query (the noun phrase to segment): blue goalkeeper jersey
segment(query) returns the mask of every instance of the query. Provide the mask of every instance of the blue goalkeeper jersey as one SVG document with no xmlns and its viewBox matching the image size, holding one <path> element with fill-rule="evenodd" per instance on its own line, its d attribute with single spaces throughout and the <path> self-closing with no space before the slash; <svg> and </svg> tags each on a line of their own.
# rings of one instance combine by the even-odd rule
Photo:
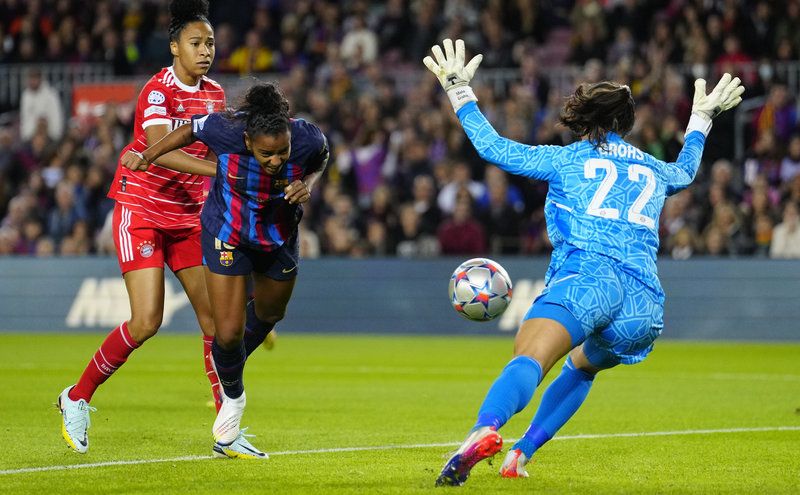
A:
<svg viewBox="0 0 800 495">
<path fill-rule="evenodd" d="M 288 203 L 284 198 L 284 188 L 295 180 L 300 180 L 324 167 L 328 158 L 327 140 L 317 126 L 302 119 L 290 119 L 291 147 L 288 162 L 274 175 L 269 175 L 263 170 L 254 156 L 246 149 L 244 140 L 245 124 L 243 116 L 224 113 L 192 116 L 193 135 L 208 146 L 217 156 L 218 164 L 216 177 L 202 211 L 201 222 L 203 228 L 225 243 L 259 249 L 268 252 L 282 246 L 295 232 L 302 213 L 302 205 Z"/>
<path fill-rule="evenodd" d="M 623 270 L 657 291 L 662 292 L 657 274 L 656 259 L 659 246 L 658 221 L 666 197 L 688 186 L 693 180 L 699 166 L 706 136 L 700 131 L 689 132 L 676 163 L 669 163 L 659 160 L 627 143 L 618 135 L 610 133 L 606 145 L 598 147 L 585 140 L 566 146 L 532 146 L 519 143 L 500 136 L 481 112 L 475 102 L 463 106 L 457 113 L 464 130 L 482 158 L 495 164 L 505 172 L 547 182 L 549 186 L 545 207 L 547 231 L 554 249 L 545 281 L 549 283 L 550 278 L 558 269 L 571 251 L 578 250 L 613 258 Z"/>
</svg>

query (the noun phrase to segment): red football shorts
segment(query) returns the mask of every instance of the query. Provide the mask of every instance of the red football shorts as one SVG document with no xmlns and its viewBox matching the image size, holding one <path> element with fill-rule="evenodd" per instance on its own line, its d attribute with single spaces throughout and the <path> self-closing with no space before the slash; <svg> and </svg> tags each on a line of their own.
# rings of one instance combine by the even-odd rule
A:
<svg viewBox="0 0 800 495">
<path fill-rule="evenodd" d="M 190 267 L 203 265 L 200 241 L 201 226 L 177 229 L 164 229 L 149 221 L 142 218 L 116 202 L 113 216 L 113 231 L 118 260 L 123 274 L 135 270 L 147 268 L 163 268 L 165 264 L 174 272 Z"/>
</svg>

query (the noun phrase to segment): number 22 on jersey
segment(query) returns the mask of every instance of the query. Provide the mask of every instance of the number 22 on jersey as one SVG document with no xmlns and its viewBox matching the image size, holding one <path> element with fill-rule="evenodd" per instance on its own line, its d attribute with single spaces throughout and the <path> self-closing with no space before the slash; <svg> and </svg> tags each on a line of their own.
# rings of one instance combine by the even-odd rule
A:
<svg viewBox="0 0 800 495">
<path fill-rule="evenodd" d="M 614 219 L 620 219 L 620 210 L 616 208 L 605 207 L 601 206 L 614 185 L 618 176 L 615 164 L 610 160 L 602 158 L 591 158 L 584 163 L 584 176 L 588 179 L 597 179 L 597 171 L 602 170 L 606 172 L 597 190 L 590 201 L 586 211 L 587 214 L 603 218 Z M 627 173 L 628 179 L 632 182 L 640 182 L 644 179 L 644 187 L 627 212 L 627 220 L 633 223 L 639 224 L 655 230 L 655 220 L 641 213 L 643 209 L 655 191 L 656 181 L 652 170 L 639 164 L 633 164 L 628 167 Z"/>
</svg>

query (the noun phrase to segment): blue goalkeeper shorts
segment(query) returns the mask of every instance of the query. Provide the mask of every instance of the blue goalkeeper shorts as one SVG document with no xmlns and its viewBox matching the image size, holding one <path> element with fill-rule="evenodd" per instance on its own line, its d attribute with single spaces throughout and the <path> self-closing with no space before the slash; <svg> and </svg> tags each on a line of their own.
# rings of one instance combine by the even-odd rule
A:
<svg viewBox="0 0 800 495">
<path fill-rule="evenodd" d="M 566 327 L 572 339 L 573 348 L 584 343 L 584 352 L 591 363 L 598 368 L 609 368 L 621 363 L 632 364 L 642 361 L 653 348 L 653 343 L 663 330 L 663 311 L 664 295 L 619 269 L 613 259 L 577 250 L 568 256 L 565 262 L 553 275 L 541 295 L 537 297 L 524 319 L 545 318 L 556 320 Z"/>
</svg>

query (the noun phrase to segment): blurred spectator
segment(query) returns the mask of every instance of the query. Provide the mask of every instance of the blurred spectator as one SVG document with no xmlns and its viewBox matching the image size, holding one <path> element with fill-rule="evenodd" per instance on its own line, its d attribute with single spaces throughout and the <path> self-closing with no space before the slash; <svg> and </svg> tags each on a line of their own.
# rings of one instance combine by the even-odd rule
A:
<svg viewBox="0 0 800 495">
<path fill-rule="evenodd" d="M 764 106 L 756 112 L 753 124 L 755 132 L 755 140 L 757 143 L 764 133 L 772 133 L 779 139 L 783 141 L 787 141 L 794 130 L 797 123 L 797 111 L 791 100 L 786 85 L 782 83 L 774 83 L 771 88 Z"/>
<path fill-rule="evenodd" d="M 340 55 L 346 66 L 350 69 L 358 69 L 375 61 L 378 54 L 378 38 L 376 34 L 368 28 L 366 20 L 362 13 L 353 17 L 353 25 L 345 34 L 340 47 Z"/>
<path fill-rule="evenodd" d="M 22 139 L 26 141 L 32 138 L 41 120 L 46 123 L 46 132 L 50 139 L 57 140 L 61 138 L 64 128 L 64 118 L 61 100 L 56 90 L 43 78 L 41 70 L 37 68 L 31 68 L 28 73 L 26 88 L 22 91 L 20 107 L 20 132 Z"/>
<path fill-rule="evenodd" d="M 472 173 L 468 165 L 464 162 L 459 161 L 453 164 L 450 171 L 451 177 L 450 181 L 443 187 L 439 193 L 437 201 L 439 207 L 442 212 L 446 214 L 452 214 L 456 207 L 458 193 L 462 190 L 466 190 L 470 194 L 472 199 L 476 200 L 484 195 L 486 191 L 486 185 L 472 179 Z"/>
<path fill-rule="evenodd" d="M 81 206 L 75 202 L 74 190 L 70 184 L 66 183 L 61 183 L 56 187 L 55 196 L 55 204 L 56 208 L 50 212 L 47 224 L 47 233 L 53 240 L 58 245 L 64 237 L 71 233 L 76 224 L 80 221 L 85 219 L 86 215 Z"/>
<path fill-rule="evenodd" d="M 43 234 L 44 227 L 40 221 L 34 217 L 29 217 L 23 224 L 20 238 L 14 250 L 16 254 L 32 255 L 36 254 L 36 246 L 39 239 Z"/>
<path fill-rule="evenodd" d="M 780 181 L 781 167 L 781 152 L 775 134 L 771 129 L 761 133 L 761 134 L 751 150 L 750 155 L 745 161 L 744 166 L 744 182 L 752 187 L 754 182 L 760 177 L 766 178 L 767 182 L 772 186 L 777 186 Z"/>
<path fill-rule="evenodd" d="M 723 53 L 715 60 L 715 75 L 718 77 L 727 72 L 740 75 L 744 85 L 752 87 L 756 82 L 757 73 L 753 70 L 752 66 L 753 58 L 742 50 L 739 37 L 731 31 L 725 36 L 723 44 Z"/>
<path fill-rule="evenodd" d="M 321 250 L 319 238 L 315 232 L 309 229 L 305 222 L 301 221 L 301 222 L 298 228 L 300 243 L 300 257 L 303 259 L 314 259 L 319 257 L 321 253 Z"/>
<path fill-rule="evenodd" d="M 481 224 L 473 218 L 473 200 L 467 188 L 463 188 L 458 191 L 452 216 L 443 222 L 438 231 L 438 237 L 442 253 L 448 255 L 477 255 L 486 252 L 487 246 L 485 231 Z"/>
<path fill-rule="evenodd" d="M 691 258 L 697 250 L 698 240 L 695 232 L 690 227 L 681 227 L 670 240 L 668 247 L 670 255 L 673 259 L 682 260 Z"/>
<path fill-rule="evenodd" d="M 704 236 L 705 254 L 717 257 L 725 256 L 729 255 L 728 240 L 723 231 L 718 227 L 711 225 L 705 232 Z"/>
<path fill-rule="evenodd" d="M 378 23 L 376 35 L 378 35 L 380 50 L 384 57 L 390 60 L 398 60 L 407 56 L 406 41 L 406 36 L 412 29 L 412 25 L 408 10 L 405 4 L 405 0 L 389 0 L 386 4 L 384 12 Z"/>
<path fill-rule="evenodd" d="M 429 235 L 435 235 L 441 220 L 441 213 L 436 202 L 436 192 L 434 180 L 430 175 L 419 175 L 414 178 L 413 187 L 413 206 L 420 219 L 419 229 L 421 233 Z"/>
<path fill-rule="evenodd" d="M 404 203 L 399 210 L 399 220 L 398 231 L 395 236 L 397 241 L 395 253 L 399 256 L 407 258 L 416 257 L 431 257 L 439 254 L 440 250 L 439 244 L 436 237 L 422 233 L 420 229 L 420 216 L 412 203 Z"/>
<path fill-rule="evenodd" d="M 771 258 L 800 258 L 800 216 L 796 202 L 788 202 L 784 208 L 782 222 L 775 226 L 772 235 L 772 240 L 769 253 Z"/>
<path fill-rule="evenodd" d="M 780 179 L 782 183 L 789 184 L 794 177 L 800 174 L 800 134 L 794 134 L 791 138 L 789 142 L 787 155 L 782 159 L 780 167 Z"/>
<path fill-rule="evenodd" d="M 258 32 L 254 30 L 249 30 L 245 36 L 245 44 L 235 50 L 227 61 L 226 66 L 232 70 L 237 72 L 241 75 L 247 75 L 256 72 L 264 72 L 270 69 L 273 63 L 273 54 L 270 49 L 263 45 Z"/>
<path fill-rule="evenodd" d="M 229 65 L 230 59 L 237 47 L 234 33 L 231 24 L 227 23 L 222 23 L 214 27 L 214 41 L 215 55 L 213 65 L 214 70 L 218 72 L 236 72 Z"/>
<path fill-rule="evenodd" d="M 772 242 L 774 222 L 770 215 L 758 215 L 756 218 L 753 230 L 754 246 L 753 255 L 757 257 L 769 257 Z"/>
<path fill-rule="evenodd" d="M 36 257 L 53 257 L 56 253 L 56 245 L 53 239 L 49 237 L 45 236 L 38 239 L 36 246 Z"/>
</svg>

